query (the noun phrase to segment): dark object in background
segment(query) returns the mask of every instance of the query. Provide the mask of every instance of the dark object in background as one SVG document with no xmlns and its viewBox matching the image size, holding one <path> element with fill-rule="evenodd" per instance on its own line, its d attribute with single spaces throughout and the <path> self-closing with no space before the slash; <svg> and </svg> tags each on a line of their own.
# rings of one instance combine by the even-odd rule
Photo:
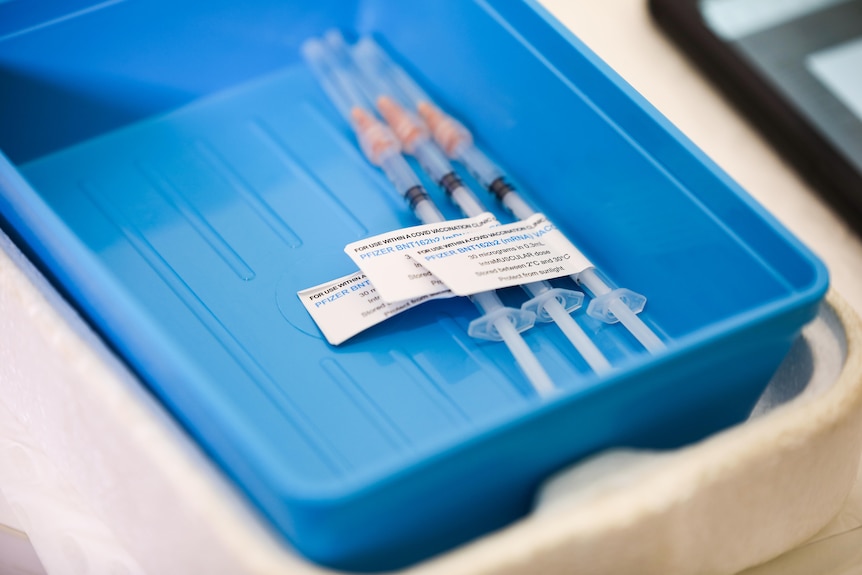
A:
<svg viewBox="0 0 862 575">
<path fill-rule="evenodd" d="M 733 0 L 649 0 L 650 13 L 657 22 L 768 137 L 771 141 L 857 231 L 862 231 L 862 0 L 812 0 L 800 2 Z"/>
</svg>

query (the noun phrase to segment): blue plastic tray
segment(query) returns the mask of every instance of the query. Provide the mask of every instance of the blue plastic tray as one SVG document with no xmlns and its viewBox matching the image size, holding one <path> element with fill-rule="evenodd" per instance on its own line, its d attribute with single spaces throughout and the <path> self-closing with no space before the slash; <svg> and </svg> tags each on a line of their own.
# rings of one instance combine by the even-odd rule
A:
<svg viewBox="0 0 862 575">
<path fill-rule="evenodd" d="M 666 447 L 687 443 L 742 419 L 825 292 L 828 274 L 817 260 L 591 53 L 534 3 L 507 0 L 325 1 L 184 2 L 120 0 L 113 2 L 0 2 L 0 150 L 0 212 L 5 226 L 281 532 L 307 557 L 340 568 L 370 570 L 399 567 L 506 524 L 528 511 L 536 486 L 550 473 L 586 454 L 611 445 Z M 564 392 L 547 402 L 534 396 L 501 344 L 473 341 L 465 331 L 476 310 L 464 300 L 435 301 L 403 314 L 336 348 L 327 344 L 301 306 L 295 291 L 352 271 L 342 245 L 366 235 L 416 223 L 406 206 L 359 154 L 351 135 L 299 60 L 299 43 L 332 27 L 376 35 L 444 106 L 469 123 L 482 143 L 515 177 L 526 194 L 616 282 L 649 296 L 644 318 L 670 343 L 667 353 L 650 359 L 621 328 L 578 318 L 621 368 L 599 380 L 562 345 L 554 329 L 531 329 L 525 337 Z"/>
</svg>

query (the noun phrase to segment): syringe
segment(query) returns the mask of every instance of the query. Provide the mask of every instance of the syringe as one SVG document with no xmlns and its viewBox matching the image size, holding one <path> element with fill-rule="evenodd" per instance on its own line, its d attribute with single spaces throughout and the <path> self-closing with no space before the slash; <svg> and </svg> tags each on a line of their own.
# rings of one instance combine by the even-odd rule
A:
<svg viewBox="0 0 862 575">
<path fill-rule="evenodd" d="M 363 37 L 354 47 L 352 53 L 355 59 L 367 74 L 387 79 L 390 85 L 396 87 L 401 99 L 416 109 L 427 125 L 434 139 L 447 156 L 458 161 L 519 220 L 527 218 L 536 213 L 521 197 L 507 180 L 504 174 L 475 144 L 471 133 L 458 121 L 441 110 L 412 78 L 386 54 L 384 50 L 370 37 Z M 649 351 L 654 353 L 665 348 L 665 343 L 636 315 L 644 309 L 647 298 L 626 288 L 618 288 L 595 267 L 590 267 L 571 277 L 593 297 L 587 308 L 587 314 L 608 324 L 619 322 Z"/>
<path fill-rule="evenodd" d="M 466 216 L 473 217 L 487 211 L 476 197 L 463 183 L 448 160 L 434 143 L 426 126 L 419 118 L 404 109 L 398 100 L 398 87 L 390 84 L 388 77 L 380 73 L 376 66 L 367 64 L 360 56 L 354 60 L 364 78 L 355 80 L 356 85 L 361 85 L 399 139 L 405 151 L 415 157 L 433 180 L 439 184 Z M 521 286 L 531 297 L 521 308 L 535 312 L 540 321 L 556 324 L 575 349 L 596 373 L 604 373 L 611 369 L 611 364 L 597 346 L 571 316 L 571 312 L 581 307 L 584 295 L 578 291 L 554 287 L 547 281 L 528 282 Z M 331 31 L 326 34 L 326 41 L 336 55 L 340 55 L 339 62 L 347 75 L 355 72 L 351 68 L 349 49 L 338 31 Z"/>
<path fill-rule="evenodd" d="M 323 42 L 314 39 L 305 42 L 302 47 L 304 58 L 333 104 L 354 130 L 362 150 L 369 162 L 381 168 L 395 188 L 408 202 L 418 219 L 424 223 L 438 223 L 446 220 L 430 199 L 418 178 L 401 153 L 400 143 L 390 129 L 377 119 L 353 84 L 346 79 Z M 535 313 L 505 306 L 495 291 L 487 291 L 469 297 L 483 315 L 469 323 L 468 333 L 471 337 L 504 342 L 522 371 L 538 394 L 546 396 L 554 391 L 554 386 L 549 376 L 520 334 L 534 325 Z"/>
</svg>

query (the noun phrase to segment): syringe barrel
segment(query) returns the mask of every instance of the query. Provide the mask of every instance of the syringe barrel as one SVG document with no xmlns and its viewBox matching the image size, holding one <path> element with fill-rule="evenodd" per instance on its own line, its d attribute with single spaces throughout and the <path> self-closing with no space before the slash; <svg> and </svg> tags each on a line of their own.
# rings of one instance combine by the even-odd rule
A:
<svg viewBox="0 0 862 575">
<path fill-rule="evenodd" d="M 486 211 L 476 196 L 465 186 L 460 178 L 455 172 L 453 167 L 438 148 L 429 139 L 417 143 L 414 147 L 413 153 L 417 160 L 436 184 L 440 185 L 467 217 L 474 217 Z"/>
<path fill-rule="evenodd" d="M 375 87 L 375 99 L 384 94 L 418 108 L 431 129 L 437 142 L 449 156 L 461 162 L 480 183 L 484 187 L 496 195 L 501 202 L 519 219 L 524 219 L 535 213 L 518 195 L 509 193 L 513 188 L 505 179 L 503 172 L 482 152 L 473 143 L 472 137 L 466 128 L 435 106 L 430 98 L 414 80 L 370 37 L 366 37 L 359 40 L 353 49 L 352 54 L 357 66 Z M 441 183 L 445 175 L 451 173 L 451 166 L 437 147 L 428 141 L 424 141 L 419 145 L 415 145 L 411 152 L 436 183 Z"/>
<path fill-rule="evenodd" d="M 361 39 L 348 53 L 363 79 L 362 88 L 369 100 L 376 102 L 381 97 L 389 97 L 401 105 L 409 109 L 413 107 L 412 103 L 398 86 L 390 74 L 390 67 L 387 61 L 379 58 L 380 49 L 362 48 L 369 39 Z"/>
<path fill-rule="evenodd" d="M 417 142 L 412 152 L 416 159 L 434 182 L 440 184 L 446 175 L 452 173 L 453 169 L 452 166 L 439 149 L 427 138 L 422 141 Z"/>
<path fill-rule="evenodd" d="M 450 190 L 450 195 L 452 200 L 461 210 L 464 215 L 468 217 L 475 217 L 487 211 L 472 191 L 464 185 L 457 185 Z"/>
<path fill-rule="evenodd" d="M 495 291 L 486 291 L 488 292 L 483 292 L 469 296 L 476 306 L 481 310 L 483 314 L 488 314 L 504 307 L 504 305 Z"/>
<path fill-rule="evenodd" d="M 462 163 L 476 180 L 485 188 L 490 188 L 491 184 L 499 178 L 503 177 L 502 171 L 483 153 L 474 145 L 459 146 L 456 150 L 456 159 Z"/>
<path fill-rule="evenodd" d="M 392 154 L 382 159 L 380 166 L 399 194 L 403 196 L 422 223 L 433 223 L 440 222 L 445 219 L 430 199 L 421 182 L 411 167 L 401 154 Z"/>
<path fill-rule="evenodd" d="M 479 183 L 499 200 L 507 210 L 517 218 L 523 220 L 534 214 L 535 210 L 525 202 L 505 176 L 503 172 L 479 149 L 471 142 L 458 147 L 456 153 L 456 159 L 461 162 Z"/>
<path fill-rule="evenodd" d="M 397 90 L 392 95 L 403 102 L 414 107 L 421 101 L 430 101 L 430 99 L 418 84 L 400 67 L 388 55 L 371 37 L 363 37 L 355 45 L 352 52 L 354 60 L 362 71 L 370 77 L 378 79 L 387 78 L 387 82 Z"/>
<path fill-rule="evenodd" d="M 392 154 L 382 159 L 380 166 L 400 195 L 404 196 L 409 189 L 422 186 L 421 181 L 403 156 L 399 154 Z"/>
<path fill-rule="evenodd" d="M 494 341 L 503 341 L 512 354 L 522 371 L 539 395 L 548 395 L 554 391 L 555 387 L 547 373 L 519 333 L 533 326 L 535 315 L 531 312 L 504 307 L 496 292 L 491 291 L 472 295 L 470 299 L 482 313 L 480 317 L 472 321 L 468 328 L 468 334 L 476 338 Z"/>
<path fill-rule="evenodd" d="M 356 69 L 348 46 L 341 34 L 336 30 L 330 30 L 324 36 L 326 56 L 333 74 L 337 76 L 344 85 L 346 95 L 353 107 L 354 106 L 373 107 L 377 97 L 373 84 L 369 78 Z"/>
<path fill-rule="evenodd" d="M 526 219 L 535 214 L 537 212 L 528 204 L 527 204 L 519 194 L 515 192 L 513 187 L 503 178 L 499 178 L 492 183 L 491 190 L 500 200 L 507 210 L 520 220 Z"/>
<path fill-rule="evenodd" d="M 434 203 L 427 196 L 415 202 L 411 201 L 413 211 L 417 217 L 424 224 L 441 222 L 444 218 Z"/>
<path fill-rule="evenodd" d="M 594 298 L 604 295 L 617 287 L 594 267 L 590 267 L 573 276 L 573 279 L 579 284 L 586 289 L 589 295 Z"/>
<path fill-rule="evenodd" d="M 350 98 L 350 93 L 333 71 L 331 57 L 327 48 L 320 40 L 312 39 L 303 43 L 301 50 L 303 56 L 319 83 L 330 100 L 345 120 L 351 123 L 351 110 L 358 104 Z"/>
</svg>

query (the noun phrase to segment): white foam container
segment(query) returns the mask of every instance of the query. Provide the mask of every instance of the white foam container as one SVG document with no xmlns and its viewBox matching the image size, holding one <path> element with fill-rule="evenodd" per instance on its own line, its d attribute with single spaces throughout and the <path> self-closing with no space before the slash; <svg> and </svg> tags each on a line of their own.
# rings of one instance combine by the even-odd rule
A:
<svg viewBox="0 0 862 575">
<path fill-rule="evenodd" d="M 749 421 L 683 449 L 661 453 L 622 451 L 603 453 L 552 478 L 543 489 L 534 513 L 513 525 L 404 571 L 423 574 L 584 573 L 733 573 L 776 556 L 808 540 L 857 527 L 855 483 L 862 440 L 862 328 L 856 315 L 833 291 L 815 321 L 806 328 Z M 247 574 L 318 574 L 326 571 L 303 560 L 282 543 L 204 455 L 4 235 L 0 237 L 0 490 L 20 530 L 26 531 L 47 573 Z"/>
</svg>

